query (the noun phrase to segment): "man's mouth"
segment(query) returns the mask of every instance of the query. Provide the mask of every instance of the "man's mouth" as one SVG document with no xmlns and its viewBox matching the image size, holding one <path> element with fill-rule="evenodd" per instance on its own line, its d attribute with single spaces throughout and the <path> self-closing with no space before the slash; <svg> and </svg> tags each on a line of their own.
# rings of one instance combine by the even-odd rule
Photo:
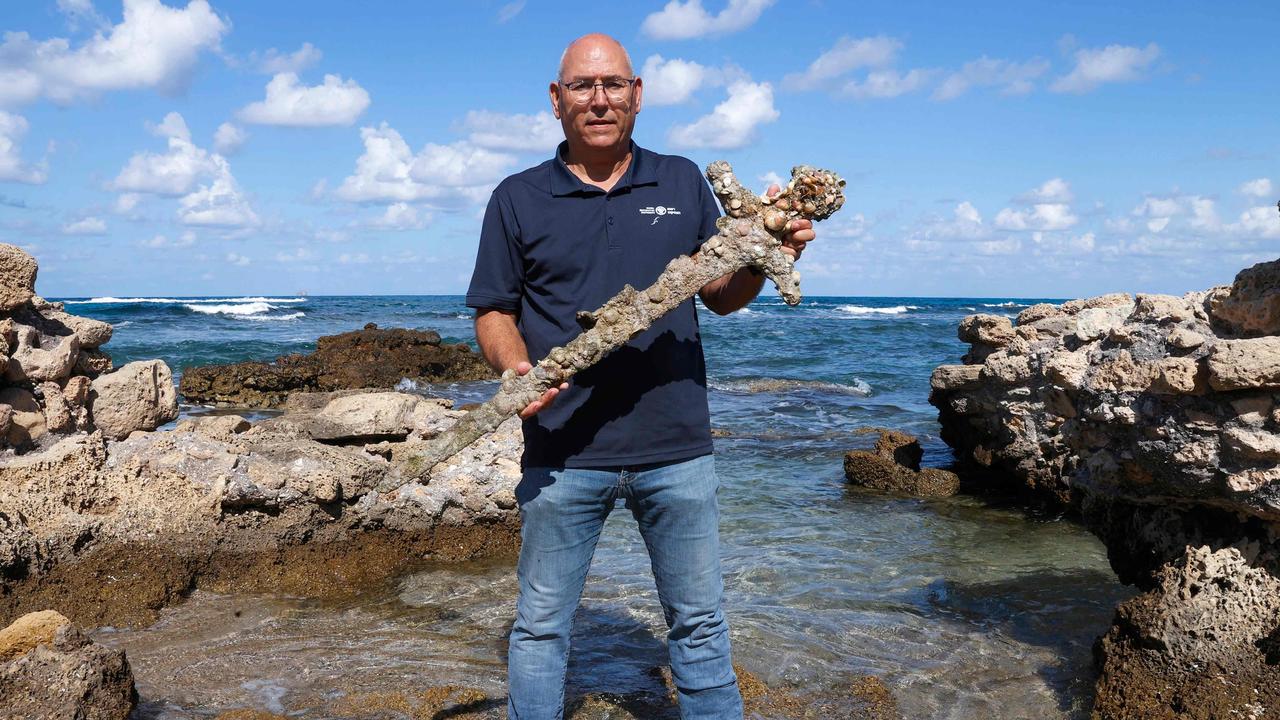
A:
<svg viewBox="0 0 1280 720">
<path fill-rule="evenodd" d="M 614 124 L 613 121 L 601 119 L 595 119 L 593 120 L 588 120 L 587 123 L 588 126 L 603 126 L 610 125 Z"/>
</svg>

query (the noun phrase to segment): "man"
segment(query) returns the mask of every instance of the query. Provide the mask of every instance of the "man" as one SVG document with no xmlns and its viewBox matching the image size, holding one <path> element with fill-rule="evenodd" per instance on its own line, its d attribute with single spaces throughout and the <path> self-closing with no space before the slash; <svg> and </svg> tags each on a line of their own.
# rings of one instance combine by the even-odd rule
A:
<svg viewBox="0 0 1280 720">
<path fill-rule="evenodd" d="M 520 413 L 524 421 L 523 478 L 516 491 L 522 519 L 517 616 L 509 639 L 509 718 L 524 720 L 561 717 L 570 630 L 599 534 L 617 498 L 625 499 L 645 540 L 666 620 L 672 673 L 683 718 L 741 718 L 742 704 L 731 662 L 727 625 L 722 613 L 717 504 L 704 365 L 694 302 L 689 300 L 568 384 L 550 390 Z M 475 272 L 465 302 L 476 311 L 476 337 L 486 359 L 495 369 L 528 373 L 533 361 L 579 334 L 575 312 L 597 307 L 627 284 L 649 286 L 673 257 L 692 253 L 713 233 L 719 209 L 697 166 L 687 159 L 648 152 L 630 141 L 644 88 L 619 42 L 594 33 L 570 43 L 548 93 L 566 136 L 553 159 L 505 179 L 495 190 L 486 211 Z M 721 315 L 747 305 L 760 292 L 764 277 L 746 268 L 707 284 L 699 293 L 705 305 Z M 809 221 L 794 221 L 784 245 L 795 258 L 814 237 Z"/>
</svg>

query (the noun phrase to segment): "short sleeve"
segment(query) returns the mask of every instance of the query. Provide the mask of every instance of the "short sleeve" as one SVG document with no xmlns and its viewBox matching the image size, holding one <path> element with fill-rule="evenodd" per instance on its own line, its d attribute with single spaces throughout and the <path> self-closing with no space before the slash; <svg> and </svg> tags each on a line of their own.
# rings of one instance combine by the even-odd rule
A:
<svg viewBox="0 0 1280 720">
<path fill-rule="evenodd" d="M 508 203 L 503 200 L 500 191 L 495 191 L 490 199 L 484 216 L 475 266 L 465 301 L 467 306 L 473 308 L 491 308 L 512 311 L 519 310 L 523 290 L 524 278 L 523 254 L 516 221 Z"/>
<path fill-rule="evenodd" d="M 716 223 L 721 215 L 718 203 L 705 179 L 699 174 L 697 178 L 699 193 L 699 211 L 701 219 L 697 242 L 690 251 L 691 253 L 697 250 L 705 240 L 717 234 L 718 230 Z"/>
</svg>

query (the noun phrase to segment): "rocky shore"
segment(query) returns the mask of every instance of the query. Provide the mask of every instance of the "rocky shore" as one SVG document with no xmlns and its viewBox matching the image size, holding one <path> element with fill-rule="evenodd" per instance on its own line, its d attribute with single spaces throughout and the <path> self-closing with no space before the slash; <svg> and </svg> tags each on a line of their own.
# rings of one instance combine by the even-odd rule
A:
<svg viewBox="0 0 1280 720">
<path fill-rule="evenodd" d="M 392 388 L 405 378 L 431 383 L 486 379 L 497 377 L 480 356 L 464 343 L 454 344 L 444 343 L 436 331 L 399 328 L 379 328 L 372 322 L 360 330 L 318 338 L 315 353 L 280 356 L 273 362 L 249 362 L 184 368 L 179 390 L 187 402 L 210 405 L 271 408 L 283 406 L 292 392 L 325 392 L 351 389 Z"/>
<path fill-rule="evenodd" d="M 966 476 L 1017 492 L 1037 505 L 1077 513 L 1104 542 L 1118 578 L 1146 592 L 1118 607 L 1113 626 L 1094 648 L 1100 672 L 1094 715 L 1104 718 L 1280 718 L 1280 260 L 1242 270 L 1231 285 L 1179 296 L 1117 294 L 1026 308 L 1014 322 L 1000 315 L 972 315 L 961 323 L 958 336 L 971 346 L 961 365 L 943 365 L 933 372 L 931 402 L 938 408 L 944 440 L 954 448 Z"/>
</svg>

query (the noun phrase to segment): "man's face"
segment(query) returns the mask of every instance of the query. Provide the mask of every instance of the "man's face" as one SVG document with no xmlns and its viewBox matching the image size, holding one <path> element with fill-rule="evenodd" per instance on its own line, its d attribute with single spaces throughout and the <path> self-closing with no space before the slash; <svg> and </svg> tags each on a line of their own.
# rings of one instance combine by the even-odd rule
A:
<svg viewBox="0 0 1280 720">
<path fill-rule="evenodd" d="M 580 146 L 600 150 L 614 149 L 624 152 L 628 148 L 636 116 L 641 109 L 642 86 L 638 77 L 619 99 L 610 98 L 605 89 L 606 80 L 618 78 L 632 79 L 631 70 L 620 47 L 612 43 L 585 41 L 572 45 L 566 56 L 559 82 L 549 86 L 554 115 L 560 120 L 571 147 Z M 563 85 L 575 82 L 598 83 L 592 88 L 589 96 L 580 100 Z"/>
</svg>

